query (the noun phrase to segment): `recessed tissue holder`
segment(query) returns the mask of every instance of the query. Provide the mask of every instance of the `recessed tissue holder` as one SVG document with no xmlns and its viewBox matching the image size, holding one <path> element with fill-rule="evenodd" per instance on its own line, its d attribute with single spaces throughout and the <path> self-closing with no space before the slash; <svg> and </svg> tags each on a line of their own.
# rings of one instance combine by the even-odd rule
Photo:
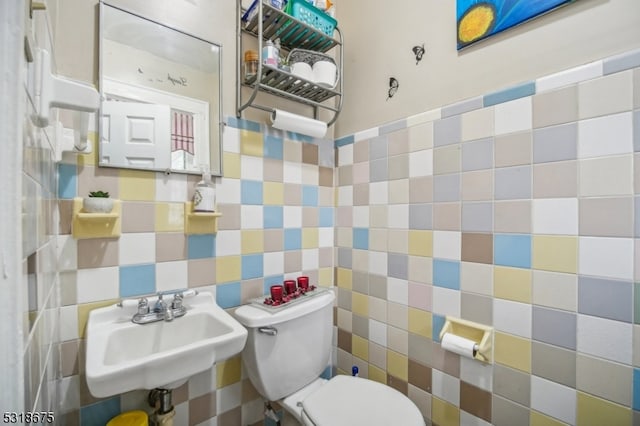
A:
<svg viewBox="0 0 640 426">
<path fill-rule="evenodd" d="M 492 363 L 493 341 L 493 328 L 467 320 L 446 316 L 446 320 L 439 336 L 443 348 L 469 358 L 475 359 L 487 363 Z"/>
</svg>

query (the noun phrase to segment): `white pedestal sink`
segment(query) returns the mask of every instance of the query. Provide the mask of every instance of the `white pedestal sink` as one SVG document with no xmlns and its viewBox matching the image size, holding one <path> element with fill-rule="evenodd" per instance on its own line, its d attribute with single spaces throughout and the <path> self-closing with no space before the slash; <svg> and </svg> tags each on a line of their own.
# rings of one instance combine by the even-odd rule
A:
<svg viewBox="0 0 640 426">
<path fill-rule="evenodd" d="M 115 305 L 91 311 L 87 326 L 86 380 L 91 394 L 97 397 L 106 397 L 137 389 L 172 388 L 180 386 L 193 375 L 210 368 L 217 362 L 233 356 L 241 352 L 247 340 L 247 330 L 214 302 L 211 293 L 202 293 L 184 300 L 188 313 L 171 321 L 159 321 L 144 325 L 134 324 L 131 320 L 136 311 L 137 307 L 120 307 Z"/>
</svg>

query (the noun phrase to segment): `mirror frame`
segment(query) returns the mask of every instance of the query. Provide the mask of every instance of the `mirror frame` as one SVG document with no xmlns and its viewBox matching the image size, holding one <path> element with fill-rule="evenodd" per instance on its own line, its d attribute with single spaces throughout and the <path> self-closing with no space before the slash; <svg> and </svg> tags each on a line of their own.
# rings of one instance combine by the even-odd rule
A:
<svg viewBox="0 0 640 426">
<path fill-rule="evenodd" d="M 199 175 L 203 174 L 201 170 L 189 170 L 153 168 L 149 168 L 103 163 L 99 160 L 102 149 L 103 121 L 103 104 L 106 98 L 104 91 L 104 79 L 109 77 L 104 75 L 104 52 L 103 39 L 105 7 L 109 7 L 131 15 L 135 17 L 217 47 L 218 51 L 218 81 L 219 87 L 217 99 L 218 105 L 218 114 L 209 113 L 209 118 L 217 118 L 217 131 L 213 130 L 209 132 L 209 169 L 212 176 L 223 177 L 223 129 L 225 125 L 223 118 L 223 106 L 222 102 L 223 82 L 222 66 L 223 48 L 221 44 L 213 42 L 176 28 L 170 25 L 165 24 L 104 0 L 99 0 L 98 54 L 98 76 L 101 101 L 97 116 L 98 124 L 98 148 L 97 162 L 99 167 L 118 168 L 136 170 L 163 172 L 167 175 L 173 173 Z M 217 152 L 217 163 L 212 165 L 212 153 Z M 214 136 L 218 138 L 214 145 Z M 215 129 L 210 123 L 210 129 Z"/>
</svg>

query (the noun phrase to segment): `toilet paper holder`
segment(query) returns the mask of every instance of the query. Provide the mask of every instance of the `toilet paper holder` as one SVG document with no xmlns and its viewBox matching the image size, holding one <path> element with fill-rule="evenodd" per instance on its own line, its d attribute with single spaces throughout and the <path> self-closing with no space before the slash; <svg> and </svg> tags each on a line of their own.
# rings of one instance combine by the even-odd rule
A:
<svg viewBox="0 0 640 426">
<path fill-rule="evenodd" d="M 472 358 L 487 363 L 492 363 L 493 341 L 493 327 L 454 317 L 446 316 L 444 325 L 439 335 L 440 341 L 442 341 L 444 335 L 448 333 L 459 337 L 473 341 L 477 344 L 477 349 Z"/>
</svg>

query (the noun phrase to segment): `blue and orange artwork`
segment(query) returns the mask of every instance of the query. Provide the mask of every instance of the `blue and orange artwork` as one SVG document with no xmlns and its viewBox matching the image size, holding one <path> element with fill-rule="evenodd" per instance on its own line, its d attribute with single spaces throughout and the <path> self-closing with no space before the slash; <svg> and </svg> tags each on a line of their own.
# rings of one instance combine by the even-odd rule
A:
<svg viewBox="0 0 640 426">
<path fill-rule="evenodd" d="M 527 21 L 576 0 L 457 0 L 457 46 L 459 50 L 469 45 Z"/>
</svg>

